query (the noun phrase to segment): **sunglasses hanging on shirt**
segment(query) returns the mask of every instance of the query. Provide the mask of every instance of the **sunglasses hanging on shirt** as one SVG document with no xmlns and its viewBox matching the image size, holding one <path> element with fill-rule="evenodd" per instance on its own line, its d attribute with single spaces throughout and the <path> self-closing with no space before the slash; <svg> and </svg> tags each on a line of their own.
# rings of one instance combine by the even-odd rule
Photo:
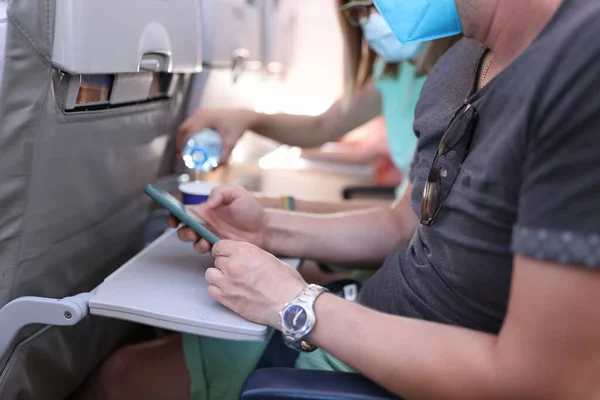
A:
<svg viewBox="0 0 600 400">
<path fill-rule="evenodd" d="M 420 220 L 423 225 L 431 226 L 442 208 L 443 203 L 451 189 L 457 177 L 461 167 L 467 155 L 474 130 L 478 120 L 478 113 L 472 104 L 466 102 L 457 111 L 445 131 L 439 144 L 423 190 Z"/>
</svg>

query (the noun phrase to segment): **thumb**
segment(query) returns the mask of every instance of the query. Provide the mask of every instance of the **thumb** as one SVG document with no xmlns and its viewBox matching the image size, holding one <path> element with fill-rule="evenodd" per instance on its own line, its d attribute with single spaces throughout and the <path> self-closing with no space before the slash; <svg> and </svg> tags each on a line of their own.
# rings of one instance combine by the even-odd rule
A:
<svg viewBox="0 0 600 400">
<path fill-rule="evenodd" d="M 224 142 L 223 144 L 223 148 L 221 154 L 220 164 L 226 164 L 228 160 L 233 149 L 235 143 L 233 144 L 229 144 Z"/>
<path fill-rule="evenodd" d="M 231 204 L 238 196 L 236 191 L 230 186 L 221 186 L 212 190 L 206 203 L 209 208 L 213 209 Z"/>
</svg>

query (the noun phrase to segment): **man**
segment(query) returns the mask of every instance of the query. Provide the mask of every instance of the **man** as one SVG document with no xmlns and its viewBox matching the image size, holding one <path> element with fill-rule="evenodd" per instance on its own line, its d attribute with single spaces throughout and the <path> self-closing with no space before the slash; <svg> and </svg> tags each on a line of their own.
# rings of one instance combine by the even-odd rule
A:
<svg viewBox="0 0 600 400">
<path fill-rule="evenodd" d="M 300 367 L 358 371 L 400 396 L 410 399 L 588 399 L 600 397 L 600 312 L 600 161 L 600 97 L 591 91 L 600 84 L 600 3 L 595 0 L 457 0 L 412 0 L 381 0 L 374 2 L 401 41 L 423 40 L 463 32 L 467 37 L 447 53 L 427 79 L 416 114 L 415 129 L 420 140 L 410 176 L 414 188 L 391 208 L 332 215 L 315 215 L 264 210 L 241 188 L 224 187 L 214 191 L 208 203 L 196 209 L 227 238 L 212 248 L 216 264 L 206 272 L 212 297 L 249 319 L 285 331 L 289 345 L 305 348 L 315 344 L 321 351 L 300 354 Z M 187 368 L 178 336 L 160 342 L 124 349 L 109 360 L 90 387 L 89 393 L 110 394 L 115 398 L 190 398 L 190 387 L 195 398 L 233 398 L 262 349 L 244 350 L 239 342 L 211 347 L 201 339 L 185 339 Z M 359 305 L 306 286 L 300 276 L 267 252 L 322 261 L 376 266 L 387 256 L 384 264 L 363 289 Z M 199 252 L 208 251 L 208 244 L 187 229 L 181 229 L 180 238 L 194 242 Z M 301 290 L 314 306 L 298 306 L 295 300 Z M 313 328 L 305 337 L 297 327 Z M 316 323 L 308 322 L 312 309 Z"/>
</svg>

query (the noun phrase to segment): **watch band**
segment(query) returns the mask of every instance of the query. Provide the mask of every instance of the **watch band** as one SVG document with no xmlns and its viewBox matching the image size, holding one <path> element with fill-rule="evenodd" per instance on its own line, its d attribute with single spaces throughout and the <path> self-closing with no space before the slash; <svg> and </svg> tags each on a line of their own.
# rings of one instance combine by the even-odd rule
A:
<svg viewBox="0 0 600 400">
<path fill-rule="evenodd" d="M 295 198 L 292 196 L 285 195 L 287 196 L 282 196 L 282 209 L 288 211 L 296 211 Z"/>
<path fill-rule="evenodd" d="M 284 310 L 290 305 L 302 305 L 310 310 L 309 317 L 310 321 L 309 326 L 299 337 L 293 335 L 285 331 L 285 326 L 282 321 L 282 330 L 284 341 L 288 347 L 298 351 L 309 352 L 316 350 L 317 347 L 312 345 L 303 339 L 306 336 L 312 331 L 316 323 L 313 308 L 314 303 L 320 295 L 329 291 L 325 288 L 314 284 L 310 284 L 292 301 L 288 303 L 284 306 Z M 282 312 L 282 318 L 283 316 L 283 310 Z"/>
</svg>

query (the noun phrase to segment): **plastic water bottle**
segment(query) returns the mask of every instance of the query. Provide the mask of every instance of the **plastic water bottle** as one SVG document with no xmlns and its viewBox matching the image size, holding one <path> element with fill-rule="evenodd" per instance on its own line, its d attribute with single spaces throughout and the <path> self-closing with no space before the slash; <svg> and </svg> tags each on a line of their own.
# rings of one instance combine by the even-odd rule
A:
<svg viewBox="0 0 600 400">
<path fill-rule="evenodd" d="M 212 129 L 205 129 L 192 135 L 187 141 L 183 149 L 182 154 L 183 161 L 187 167 L 195 171 L 197 178 L 200 173 L 210 171 L 216 168 L 220 161 L 222 149 L 222 139 L 218 132 Z"/>
</svg>

